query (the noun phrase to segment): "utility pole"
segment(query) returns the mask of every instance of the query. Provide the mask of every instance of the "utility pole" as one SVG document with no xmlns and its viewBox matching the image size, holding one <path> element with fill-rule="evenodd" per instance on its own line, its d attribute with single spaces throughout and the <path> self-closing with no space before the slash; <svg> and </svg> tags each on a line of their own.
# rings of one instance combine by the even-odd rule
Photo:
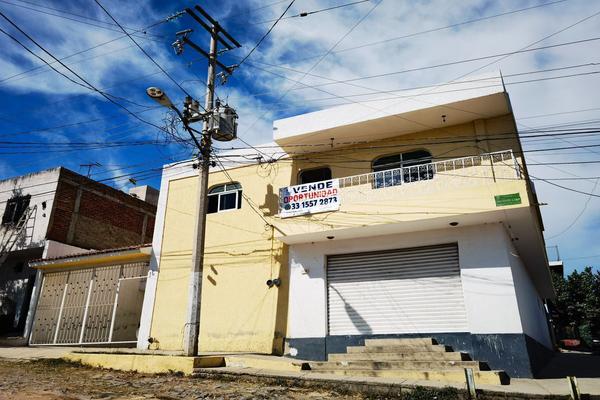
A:
<svg viewBox="0 0 600 400">
<path fill-rule="evenodd" d="M 235 67 L 229 67 L 224 65 L 217 60 L 218 54 L 242 46 L 226 31 L 203 9 L 199 6 L 194 6 L 199 15 L 188 7 L 185 11 L 210 34 L 210 45 L 208 53 L 195 43 L 188 37 L 194 30 L 188 29 L 177 33 L 178 38 L 173 44 L 176 53 L 181 55 L 186 44 L 208 59 L 208 66 L 204 113 L 199 113 L 198 108 L 198 103 L 187 96 L 183 113 L 179 111 L 162 91 L 156 88 L 148 88 L 147 93 L 160 103 L 176 111 L 189 134 L 200 151 L 197 167 L 199 172 L 197 194 L 196 217 L 191 270 L 188 293 L 188 305 L 184 330 L 183 350 L 186 356 L 197 356 L 200 324 L 202 281 L 206 232 L 206 218 L 208 202 L 207 194 L 208 190 L 209 169 L 211 165 L 212 139 L 220 141 L 228 141 L 236 138 L 237 122 L 237 115 L 234 110 L 227 106 L 222 107 L 218 105 L 215 109 L 215 82 L 217 66 L 223 70 L 220 74 L 223 83 Z M 188 124 L 203 120 L 203 126 L 200 143 L 195 137 L 194 130 Z M 219 51 L 218 43 L 224 44 L 225 49 Z"/>
<path fill-rule="evenodd" d="M 201 148 L 201 155 L 198 166 L 199 172 L 199 179 L 197 193 L 196 219 L 192 257 L 192 268 L 189 285 L 187 319 L 184 331 L 184 355 L 189 356 L 195 356 L 198 352 L 198 343 L 200 324 L 202 281 L 206 229 L 207 199 L 211 146 L 212 139 L 209 130 L 209 120 L 204 120 L 203 125 Z M 214 106 L 215 63 L 217 55 L 217 45 L 214 25 L 211 30 L 210 46 L 205 101 L 205 108 L 207 113 L 212 113 Z"/>
</svg>

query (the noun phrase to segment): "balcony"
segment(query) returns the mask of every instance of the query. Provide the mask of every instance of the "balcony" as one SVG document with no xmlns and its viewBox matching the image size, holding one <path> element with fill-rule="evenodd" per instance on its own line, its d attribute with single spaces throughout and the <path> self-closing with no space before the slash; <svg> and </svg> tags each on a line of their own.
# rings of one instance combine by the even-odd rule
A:
<svg viewBox="0 0 600 400">
<path fill-rule="evenodd" d="M 287 243 L 296 243 L 324 240 L 328 237 L 347 238 L 434 229 L 447 228 L 449 223 L 465 225 L 499 221 L 508 217 L 508 210 L 529 209 L 529 199 L 526 183 L 521 174 L 519 158 L 509 150 L 479 155 L 445 160 L 346 177 L 305 185 L 300 185 L 280 189 L 279 239 Z"/>
</svg>

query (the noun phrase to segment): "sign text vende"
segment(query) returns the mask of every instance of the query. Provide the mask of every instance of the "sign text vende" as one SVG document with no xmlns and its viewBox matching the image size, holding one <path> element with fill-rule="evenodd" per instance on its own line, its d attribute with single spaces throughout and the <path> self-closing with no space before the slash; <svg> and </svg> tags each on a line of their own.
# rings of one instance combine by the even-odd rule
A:
<svg viewBox="0 0 600 400">
<path fill-rule="evenodd" d="M 330 180 L 287 187 L 280 189 L 280 216 L 283 218 L 293 216 L 338 210 L 340 205 L 339 192 L 339 180 Z"/>
</svg>

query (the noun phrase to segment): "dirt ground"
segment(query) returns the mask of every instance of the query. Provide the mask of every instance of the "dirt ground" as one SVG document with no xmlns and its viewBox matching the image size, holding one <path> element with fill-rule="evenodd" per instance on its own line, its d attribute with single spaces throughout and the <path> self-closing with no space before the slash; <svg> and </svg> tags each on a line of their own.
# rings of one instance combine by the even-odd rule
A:
<svg viewBox="0 0 600 400">
<path fill-rule="evenodd" d="M 172 375 L 150 375 L 108 370 L 102 370 L 66 363 L 59 360 L 24 360 L 0 359 L 0 400 L 35 400 L 132 399 L 138 400 L 157 399 L 163 400 L 186 399 L 300 399 L 304 400 L 319 399 L 363 399 L 361 395 L 347 395 L 326 391 L 317 391 L 306 388 L 293 388 L 241 381 L 237 382 L 195 378 Z"/>
</svg>

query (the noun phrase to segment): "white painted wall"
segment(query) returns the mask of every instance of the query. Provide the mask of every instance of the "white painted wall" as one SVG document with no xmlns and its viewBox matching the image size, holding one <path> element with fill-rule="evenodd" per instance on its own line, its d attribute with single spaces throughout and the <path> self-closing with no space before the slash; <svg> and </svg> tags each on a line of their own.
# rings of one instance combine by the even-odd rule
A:
<svg viewBox="0 0 600 400">
<path fill-rule="evenodd" d="M 163 235 L 166 209 L 168 196 L 169 183 L 173 179 L 179 179 L 197 174 L 197 170 L 191 168 L 192 160 L 184 163 L 164 167 L 161 179 L 161 184 L 159 193 L 155 223 L 153 235 L 152 249 L 141 314 L 137 345 L 137 349 L 148 349 L 148 339 L 150 335 L 159 270 L 159 264 L 162 248 Z"/>
<path fill-rule="evenodd" d="M 29 221 L 27 235 L 30 236 L 24 243 L 14 247 L 12 251 L 26 248 L 39 247 L 43 247 L 58 182 L 60 169 L 56 168 L 36 173 L 25 175 L 0 181 L 0 218 L 4 213 L 8 199 L 11 199 L 17 193 L 24 195 L 31 195 L 30 207 L 37 205 L 37 214 L 34 219 Z M 2 243 L 6 235 L 11 232 L 4 227 L 0 227 L 0 243 Z M 46 202 L 46 206 L 45 210 L 42 209 L 42 202 Z"/>
<path fill-rule="evenodd" d="M 313 136 L 317 133 L 341 127 L 347 128 L 342 137 L 347 140 L 349 135 L 348 128 L 353 125 L 393 116 L 406 114 L 449 105 L 460 102 L 505 92 L 499 73 L 490 73 L 479 76 L 486 79 L 486 85 L 482 86 L 467 80 L 455 82 L 462 90 L 446 91 L 439 93 L 431 92 L 426 102 L 416 99 L 411 99 L 410 94 L 418 94 L 421 90 L 408 91 L 404 93 L 405 100 L 389 99 L 371 100 L 366 102 L 341 105 L 273 121 L 274 133 L 274 140 L 285 148 L 286 140 L 293 139 L 297 142 L 308 136 Z M 451 108 L 455 113 L 452 121 L 456 124 L 467 122 L 479 118 L 458 108 L 446 107 L 444 111 L 449 112 Z M 507 113 L 506 104 L 498 104 L 484 110 L 486 115 L 501 115 Z M 427 118 L 428 127 L 441 126 L 444 122 L 438 117 L 442 114 L 435 112 Z M 412 124 L 404 124 L 393 118 L 395 127 Z M 387 135 L 381 135 L 378 139 L 389 137 L 389 131 Z M 414 127 L 424 128 L 415 123 Z M 328 142 L 320 139 L 320 144 Z M 369 140 L 376 140 L 371 135 Z M 372 124 L 370 128 L 374 128 L 376 124 Z M 303 151 L 298 148 L 293 151 Z"/>
<path fill-rule="evenodd" d="M 516 291 L 519 311 L 524 333 L 533 338 L 551 350 L 553 347 L 546 316 L 545 307 L 537 291 L 514 246 L 510 243 L 508 247 L 508 255 Z"/>
<path fill-rule="evenodd" d="M 507 248 L 506 234 L 501 224 L 490 224 L 470 227 L 456 228 L 414 233 L 291 245 L 289 249 L 290 263 L 290 290 L 288 328 L 288 338 L 300 338 L 323 337 L 327 335 L 327 309 L 325 265 L 327 255 L 423 246 L 447 243 L 458 243 L 460 268 L 469 328 L 472 333 L 523 333 Z"/>
<path fill-rule="evenodd" d="M 78 247 L 66 244 L 52 240 L 46 240 L 43 256 L 44 259 L 49 258 L 53 258 L 71 255 L 85 253 L 90 252 L 95 250 L 93 249 L 85 249 Z"/>
</svg>

